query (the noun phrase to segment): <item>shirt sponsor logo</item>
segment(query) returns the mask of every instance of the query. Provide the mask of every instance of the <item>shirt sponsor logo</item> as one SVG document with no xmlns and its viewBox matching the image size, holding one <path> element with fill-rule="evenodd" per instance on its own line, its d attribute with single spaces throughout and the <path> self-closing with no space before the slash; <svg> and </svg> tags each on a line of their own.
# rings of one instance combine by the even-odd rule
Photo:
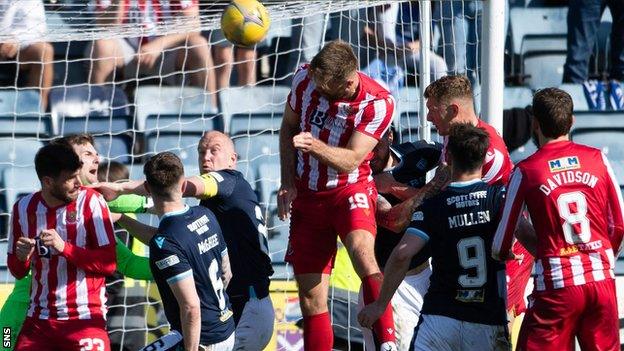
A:
<svg viewBox="0 0 624 351">
<path fill-rule="evenodd" d="M 207 224 L 208 224 L 209 220 L 206 215 L 204 215 L 198 219 L 187 225 L 187 229 L 192 232 L 194 232 L 198 235 L 200 235 L 208 231 L 209 228 Z"/>
<path fill-rule="evenodd" d="M 156 266 L 161 270 L 165 269 L 165 268 L 173 266 L 179 263 L 180 261 L 179 257 L 176 255 L 172 255 L 160 260 L 155 262 Z"/>
<path fill-rule="evenodd" d="M 551 173 L 554 172 L 558 172 L 567 170 L 578 169 L 581 167 L 580 162 L 577 156 L 567 156 L 569 157 L 564 157 L 557 159 L 548 161 L 548 165 Z"/>
<path fill-rule="evenodd" d="M 316 110 L 315 110 L 312 115 L 311 120 L 310 118 L 310 123 L 320 128 L 322 128 L 328 116 L 328 114 L 324 112 Z"/>
</svg>

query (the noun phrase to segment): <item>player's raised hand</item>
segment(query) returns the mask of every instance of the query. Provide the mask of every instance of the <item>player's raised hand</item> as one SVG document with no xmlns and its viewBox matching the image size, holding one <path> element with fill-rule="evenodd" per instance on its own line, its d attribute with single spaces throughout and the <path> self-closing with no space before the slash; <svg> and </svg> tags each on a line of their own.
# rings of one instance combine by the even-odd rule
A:
<svg viewBox="0 0 624 351">
<path fill-rule="evenodd" d="M 65 246 L 65 241 L 63 240 L 55 229 L 45 229 L 40 232 L 40 236 L 42 243 L 46 246 L 51 247 L 58 251 L 59 253 L 63 251 Z"/>
<path fill-rule="evenodd" d="M 297 194 L 297 189 L 293 186 L 288 186 L 282 185 L 279 190 L 277 196 L 278 212 L 278 216 L 283 222 L 288 218 L 292 201 L 296 198 Z"/>
<path fill-rule="evenodd" d="M 312 151 L 313 146 L 315 138 L 314 138 L 310 132 L 302 132 L 297 135 L 293 137 L 293 146 L 297 149 L 303 152 L 308 152 Z"/>
<path fill-rule="evenodd" d="M 106 201 L 110 201 L 115 200 L 118 196 L 122 194 L 123 190 L 123 186 L 119 183 L 105 182 L 99 182 L 101 183 L 91 184 L 86 186 L 97 191 L 103 195 Z"/>
<path fill-rule="evenodd" d="M 381 306 L 376 301 L 365 306 L 358 315 L 358 321 L 361 326 L 365 328 L 372 328 L 373 325 L 380 317 L 385 311 L 386 308 Z"/>
<path fill-rule="evenodd" d="M 16 249 L 15 253 L 19 261 L 26 262 L 30 258 L 34 251 L 34 248 L 36 244 L 35 240 L 31 238 L 21 237 L 16 241 Z"/>
</svg>

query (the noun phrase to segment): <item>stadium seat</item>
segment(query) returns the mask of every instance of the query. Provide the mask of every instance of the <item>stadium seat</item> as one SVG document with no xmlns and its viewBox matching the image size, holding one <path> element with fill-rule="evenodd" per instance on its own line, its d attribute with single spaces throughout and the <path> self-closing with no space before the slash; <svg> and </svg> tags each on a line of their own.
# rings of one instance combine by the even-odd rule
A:
<svg viewBox="0 0 624 351">
<path fill-rule="evenodd" d="M 52 131 L 52 124 L 49 115 L 32 116 L 0 115 L 0 126 L 2 126 L 0 133 L 8 135 L 18 134 L 23 135 L 27 135 L 39 137 L 45 137 L 51 135 Z"/>
<path fill-rule="evenodd" d="M 395 112 L 395 116 L 402 116 L 406 114 L 412 115 L 413 114 L 417 115 L 419 111 L 420 89 L 415 87 L 407 87 L 399 90 L 395 96 L 396 104 Z"/>
<path fill-rule="evenodd" d="M 171 115 L 162 114 L 158 115 L 151 115 L 147 116 L 145 127 L 145 133 L 153 133 L 158 131 L 177 132 L 201 132 L 214 130 L 223 131 L 224 129 L 222 116 L 218 114 L 205 114 L 203 115 L 199 114 L 195 115 L 189 114 L 185 114 L 181 115 L 177 114 Z"/>
<path fill-rule="evenodd" d="M 283 113 L 253 113 L 251 114 L 235 114 L 231 116 L 231 120 L 229 130 L 229 135 L 235 135 L 248 133 L 250 130 L 263 131 L 279 131 L 283 117 Z"/>
<path fill-rule="evenodd" d="M 31 116 L 41 116 L 42 112 L 40 104 L 41 100 L 39 92 L 35 89 L 2 89 L 0 92 L 0 115 L 5 116 L 5 115 L 12 116 L 16 115 L 20 117 Z"/>
<path fill-rule="evenodd" d="M 624 185 L 624 113 L 618 111 L 613 112 L 597 112 L 575 113 L 576 118 L 571 135 L 572 140 L 579 143 L 596 147 L 602 150 L 606 154 L 610 161 L 612 167 L 620 185 Z"/>
<path fill-rule="evenodd" d="M 573 98 L 574 111 L 589 111 L 589 106 L 587 100 L 584 93 L 583 86 L 580 84 L 563 84 L 558 87 L 567 92 Z"/>
<path fill-rule="evenodd" d="M 15 167 L 20 168 L 27 168 L 33 171 L 34 159 L 36 153 L 43 145 L 43 143 L 35 138 L 17 138 L 10 135 L 8 136 L 0 136 L 0 157 L 0 170 L 7 168 L 11 168 Z"/>
<path fill-rule="evenodd" d="M 253 188 L 257 190 L 256 178 L 256 174 L 260 164 L 268 162 L 279 163 L 279 134 L 268 132 L 260 133 L 253 131 L 249 134 L 238 135 L 232 138 L 234 143 L 235 149 L 239 157 L 237 168 L 245 177 L 251 183 Z"/>
<path fill-rule="evenodd" d="M 76 117 L 96 117 L 100 116 L 109 117 L 121 117 L 130 115 L 130 110 L 128 100 L 125 94 L 121 88 L 110 85 L 83 85 L 79 86 L 60 86 L 51 89 L 50 96 L 50 107 L 53 126 L 56 133 L 62 133 L 66 120 Z"/>
<path fill-rule="evenodd" d="M 2 188 L 4 188 L 4 200 L 8 210 L 10 210 L 19 197 L 32 192 L 38 191 L 40 188 L 40 182 L 34 169 L 34 167 L 30 166 L 28 167 L 16 167 L 6 168 L 2 170 L 1 179 Z"/>
<path fill-rule="evenodd" d="M 567 7 L 545 8 L 523 8 L 512 8 L 510 11 L 510 27 L 514 54 L 521 55 L 535 51 L 566 51 L 567 25 Z"/>
<path fill-rule="evenodd" d="M 146 147 L 145 152 L 149 155 L 164 151 L 169 151 L 178 155 L 185 166 L 197 166 L 198 156 L 197 146 L 202 134 L 201 132 L 161 132 L 159 133 L 152 133 L 146 136 Z"/>
<path fill-rule="evenodd" d="M 95 116 L 67 117 L 59 120 L 59 134 L 64 135 L 80 133 L 103 134 L 131 132 L 133 129 L 133 120 L 131 116 L 124 115 L 126 116 Z"/>
<path fill-rule="evenodd" d="M 284 111 L 284 105 L 291 88 L 282 86 L 255 86 L 253 87 L 236 87 L 220 90 L 219 95 L 220 109 L 223 114 L 226 130 L 231 135 L 235 135 L 229 130 L 233 115 L 244 115 L 248 116 L 252 114 L 277 114 L 281 115 Z M 252 129 L 257 130 L 257 127 Z"/>
<path fill-rule="evenodd" d="M 563 75 L 563 68 L 566 58 L 565 52 L 561 52 L 559 53 L 545 53 L 534 55 L 524 57 L 523 64 L 523 72 L 526 77 L 526 82 L 531 89 L 538 89 L 546 87 L 558 86 L 562 83 Z"/>
<path fill-rule="evenodd" d="M 211 104 L 210 97 L 206 91 L 199 87 L 182 86 L 174 87 L 154 85 L 155 86 L 138 86 L 135 92 L 136 116 L 137 128 L 141 131 L 145 130 L 147 117 L 151 115 L 175 115 L 212 116 L 217 112 L 216 107 Z"/>
<path fill-rule="evenodd" d="M 531 89 L 524 87 L 505 87 L 504 90 L 503 103 L 504 109 L 519 108 L 523 108 L 532 103 L 532 99 L 533 95 Z"/>
<path fill-rule="evenodd" d="M 103 159 L 103 162 L 108 161 L 114 161 L 126 164 L 131 163 L 133 158 L 133 138 L 125 134 L 114 135 L 108 134 L 102 135 L 94 135 L 95 143 L 95 148 Z"/>
</svg>

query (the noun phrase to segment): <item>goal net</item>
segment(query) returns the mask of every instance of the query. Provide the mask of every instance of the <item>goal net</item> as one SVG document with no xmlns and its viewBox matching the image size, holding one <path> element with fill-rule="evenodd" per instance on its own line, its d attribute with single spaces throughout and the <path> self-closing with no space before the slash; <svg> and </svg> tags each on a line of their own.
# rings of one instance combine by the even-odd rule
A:
<svg viewBox="0 0 624 351">
<path fill-rule="evenodd" d="M 430 13 L 423 14 L 418 1 L 347 0 L 263 1 L 273 19 L 267 39 L 250 49 L 232 47 L 219 31 L 220 14 L 228 1 L 200 1 L 197 14 L 187 10 L 191 0 L 20 0 L 0 0 L 0 259 L 2 263 L 0 282 L 0 304 L 4 302 L 15 281 L 6 268 L 6 249 L 11 207 L 19 196 L 40 189 L 32 162 L 37 149 L 54 138 L 74 133 L 91 133 L 101 156 L 102 180 L 120 178 L 112 161 L 124 165 L 131 179 L 142 178 L 142 166 L 148 156 L 161 151 L 172 151 L 181 157 L 187 175 L 199 174 L 197 144 L 204 130 L 221 130 L 232 136 L 239 158 L 237 166 L 258 194 L 268 230 L 270 254 L 275 267 L 271 295 L 276 311 L 276 327 L 270 350 L 303 350 L 302 333 L 297 324 L 301 317 L 291 268 L 283 262 L 288 240 L 288 223 L 277 220 L 276 195 L 279 184 L 278 132 L 293 73 L 300 63 L 309 62 L 326 40 L 341 39 L 350 43 L 359 59 L 361 70 L 383 83 L 395 96 L 398 104 L 393 123 L 400 141 L 417 140 L 421 126 L 419 111 L 423 103 L 419 86 L 423 75 L 419 67 L 423 49 L 431 65 L 424 73 L 430 81 L 450 73 L 468 74 L 478 95 L 481 5 L 480 1 L 432 1 Z M 109 331 L 114 350 L 136 350 L 169 330 L 154 283 L 133 280 L 117 274 L 109 279 Z M 362 336 L 355 318 L 359 281 L 344 253 L 341 249 L 332 281 L 329 301 L 338 349 L 362 349 Z M 119 229 L 118 234 L 137 255 L 148 255 L 146 247 Z M 430 34 L 430 47 L 422 47 L 420 34 L 424 27 Z M 157 217 L 139 213 L 138 219 L 157 226 Z"/>
</svg>

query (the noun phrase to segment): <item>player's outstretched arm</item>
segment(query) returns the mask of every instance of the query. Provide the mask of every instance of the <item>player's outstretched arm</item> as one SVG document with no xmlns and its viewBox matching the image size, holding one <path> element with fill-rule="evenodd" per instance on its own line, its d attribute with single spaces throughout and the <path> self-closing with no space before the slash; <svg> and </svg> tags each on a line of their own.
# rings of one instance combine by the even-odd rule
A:
<svg viewBox="0 0 624 351">
<path fill-rule="evenodd" d="M 180 312 L 180 319 L 185 350 L 198 350 L 201 330 L 201 318 L 200 301 L 195 286 L 193 275 L 189 274 L 185 278 L 171 282 L 169 285 L 178 303 Z"/>
<path fill-rule="evenodd" d="M 289 216 L 291 203 L 295 198 L 297 194 L 295 184 L 295 180 L 296 150 L 293 144 L 292 140 L 300 131 L 299 121 L 300 117 L 291 107 L 288 102 L 285 107 L 284 115 L 281 126 L 279 136 L 280 165 L 281 173 L 281 185 L 277 195 L 278 209 L 278 216 L 281 220 L 285 220 Z"/>
<path fill-rule="evenodd" d="M 384 278 L 379 297 L 376 301 L 364 307 L 358 315 L 358 321 L 362 327 L 371 328 L 388 307 L 390 301 L 396 290 L 404 278 L 409 268 L 410 261 L 425 245 L 429 237 L 419 230 L 420 235 L 414 235 L 409 233 L 405 234 L 399 244 L 395 247 L 388 260 L 384 272 Z"/>
<path fill-rule="evenodd" d="M 415 196 L 392 207 L 389 202 L 381 195 L 378 198 L 378 204 L 376 214 L 376 218 L 379 225 L 396 233 L 400 233 L 408 227 L 413 213 L 422 202 L 426 193 L 424 190 L 418 192 Z"/>
<path fill-rule="evenodd" d="M 91 184 L 87 186 L 97 191 L 104 196 L 106 201 L 112 201 L 118 198 L 120 195 L 131 194 L 146 196 L 148 195 L 146 190 L 144 186 L 144 180 L 132 180 L 125 182 L 118 183 L 108 182 L 100 182 L 95 184 Z"/>
<path fill-rule="evenodd" d="M 144 280 L 154 280 L 149 265 L 149 259 L 135 254 L 123 243 L 117 238 L 116 239 L 117 270 L 125 276 L 133 279 Z"/>
<path fill-rule="evenodd" d="M 146 245 L 148 245 L 152 237 L 157 234 L 157 228 L 142 223 L 135 219 L 131 217 L 123 214 L 117 223 L 127 230 L 131 235 Z"/>
</svg>

